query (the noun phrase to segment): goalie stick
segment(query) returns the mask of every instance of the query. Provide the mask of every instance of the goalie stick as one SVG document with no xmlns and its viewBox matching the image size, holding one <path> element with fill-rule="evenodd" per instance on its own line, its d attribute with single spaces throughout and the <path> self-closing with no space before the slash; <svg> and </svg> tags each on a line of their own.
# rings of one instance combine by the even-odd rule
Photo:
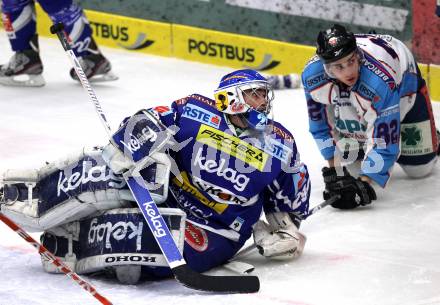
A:
<svg viewBox="0 0 440 305">
<path fill-rule="evenodd" d="M 21 237 L 37 249 L 39 253 L 43 258 L 47 260 L 53 264 L 62 272 L 69 277 L 98 300 L 104 305 L 112 305 L 112 303 L 103 296 L 97 292 L 97 290 L 90 284 L 86 281 L 81 278 L 78 274 L 73 271 L 65 264 L 58 258 L 54 255 L 46 248 L 41 244 L 36 241 L 27 233 L 12 220 L 2 213 L 0 213 L 0 220 L 4 223 Z"/>
<path fill-rule="evenodd" d="M 138 167 L 128 171 L 123 175 L 152 233 L 171 269 L 176 279 L 185 286 L 193 289 L 213 292 L 236 293 L 247 293 L 258 292 L 260 285 L 258 277 L 254 276 L 211 276 L 198 273 L 190 269 L 187 265 L 174 240 L 166 224 L 148 190 L 145 182 L 140 176 Z M 97 97 L 86 76 L 76 56 L 71 48 L 69 39 L 65 31 L 62 23 L 58 23 L 50 27 L 51 33 L 57 35 L 64 49 L 68 55 L 74 69 L 83 87 L 88 93 L 90 100 L 93 104 L 108 135 L 110 140 L 113 144 L 111 129 Z"/>
</svg>

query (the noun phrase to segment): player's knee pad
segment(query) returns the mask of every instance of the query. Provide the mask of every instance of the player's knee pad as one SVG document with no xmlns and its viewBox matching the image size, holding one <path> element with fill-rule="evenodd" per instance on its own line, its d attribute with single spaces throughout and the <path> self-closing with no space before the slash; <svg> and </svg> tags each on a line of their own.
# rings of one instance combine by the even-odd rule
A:
<svg viewBox="0 0 440 305">
<path fill-rule="evenodd" d="M 2 16 L 3 26 L 8 36 L 13 51 L 22 51 L 27 49 L 31 49 L 30 42 L 36 32 L 35 11 L 35 7 L 34 2 L 29 0 L 20 1 L 2 0 Z"/>
<path fill-rule="evenodd" d="M 123 178 L 111 172 L 102 159 L 100 149 L 84 150 L 59 162 L 50 163 L 37 170 L 25 170 L 21 171 L 7 170 L 4 174 L 2 181 L 3 186 L 2 191 L 3 195 L 1 211 L 29 230 L 40 231 L 79 219 L 100 211 L 114 208 L 132 206 L 128 201 L 133 200 L 130 192 Z"/>
<path fill-rule="evenodd" d="M 168 267 L 167 263 L 139 209 L 131 208 L 109 210 L 104 213 L 90 217 L 51 229 L 45 232 L 41 238 L 43 245 L 56 256 L 66 263 L 79 274 L 84 274 L 106 270 L 113 270 L 120 282 L 133 284 L 140 279 L 140 267 L 144 266 L 159 267 Z M 158 208 L 166 222 L 181 253 L 183 253 L 186 216 L 184 212 L 179 209 L 167 208 Z M 55 273 L 59 272 L 55 267 L 42 258 L 44 271 Z"/>
</svg>

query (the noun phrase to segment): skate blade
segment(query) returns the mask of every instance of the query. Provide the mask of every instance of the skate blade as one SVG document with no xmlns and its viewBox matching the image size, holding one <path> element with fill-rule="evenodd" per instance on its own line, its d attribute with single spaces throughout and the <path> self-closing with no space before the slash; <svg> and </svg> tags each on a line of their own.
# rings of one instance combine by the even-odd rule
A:
<svg viewBox="0 0 440 305">
<path fill-rule="evenodd" d="M 40 74 L 36 75 L 22 74 L 24 75 L 19 75 L 11 77 L 0 77 L 0 84 L 5 86 L 22 87 L 41 87 L 45 85 L 45 81 L 42 75 Z"/>
<path fill-rule="evenodd" d="M 118 80 L 120 78 L 116 75 L 111 71 L 110 71 L 104 74 L 96 75 L 90 78 L 89 81 L 92 83 L 105 82 Z"/>
</svg>

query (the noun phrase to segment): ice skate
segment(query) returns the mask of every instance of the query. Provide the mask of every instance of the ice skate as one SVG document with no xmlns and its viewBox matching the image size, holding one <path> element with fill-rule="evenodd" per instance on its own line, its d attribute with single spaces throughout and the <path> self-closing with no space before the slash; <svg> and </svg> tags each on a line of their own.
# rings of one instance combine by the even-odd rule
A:
<svg viewBox="0 0 440 305">
<path fill-rule="evenodd" d="M 93 39 L 89 49 L 89 54 L 79 58 L 79 61 L 83 70 L 87 77 L 90 82 L 100 82 L 113 81 L 119 79 L 111 70 L 111 65 L 109 61 L 104 57 L 97 47 Z M 70 71 L 70 75 L 73 79 L 78 81 L 78 78 L 73 68 Z"/>
<path fill-rule="evenodd" d="M 0 65 L 0 84 L 7 86 L 32 87 L 40 87 L 45 85 L 45 81 L 42 75 L 43 70 L 43 66 L 39 55 L 37 34 L 31 39 L 31 49 L 27 49 L 22 51 L 17 51 L 11 58 L 9 62 L 3 65 Z"/>
</svg>

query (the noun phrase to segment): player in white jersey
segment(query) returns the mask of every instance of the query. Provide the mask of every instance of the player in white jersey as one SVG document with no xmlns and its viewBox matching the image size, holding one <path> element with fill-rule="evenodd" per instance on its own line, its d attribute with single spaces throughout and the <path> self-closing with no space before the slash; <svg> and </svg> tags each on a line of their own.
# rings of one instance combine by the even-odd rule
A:
<svg viewBox="0 0 440 305">
<path fill-rule="evenodd" d="M 328 166 L 322 169 L 325 184 L 324 199 L 336 193 L 342 195 L 341 199 L 332 206 L 337 208 L 348 209 L 367 204 L 376 199 L 374 184 L 384 188 L 389 179 L 393 166 L 397 162 L 409 176 L 417 178 L 426 176 L 431 173 L 437 160 L 438 148 L 438 138 L 427 88 L 412 54 L 402 42 L 388 35 L 359 34 L 355 35 L 339 25 L 335 25 L 331 28 L 320 32 L 317 39 L 317 49 L 316 54 L 305 67 L 302 77 L 308 108 L 310 131 L 317 143 L 322 155 L 328 162 Z M 344 165 L 355 164 L 351 173 Z"/>
</svg>

